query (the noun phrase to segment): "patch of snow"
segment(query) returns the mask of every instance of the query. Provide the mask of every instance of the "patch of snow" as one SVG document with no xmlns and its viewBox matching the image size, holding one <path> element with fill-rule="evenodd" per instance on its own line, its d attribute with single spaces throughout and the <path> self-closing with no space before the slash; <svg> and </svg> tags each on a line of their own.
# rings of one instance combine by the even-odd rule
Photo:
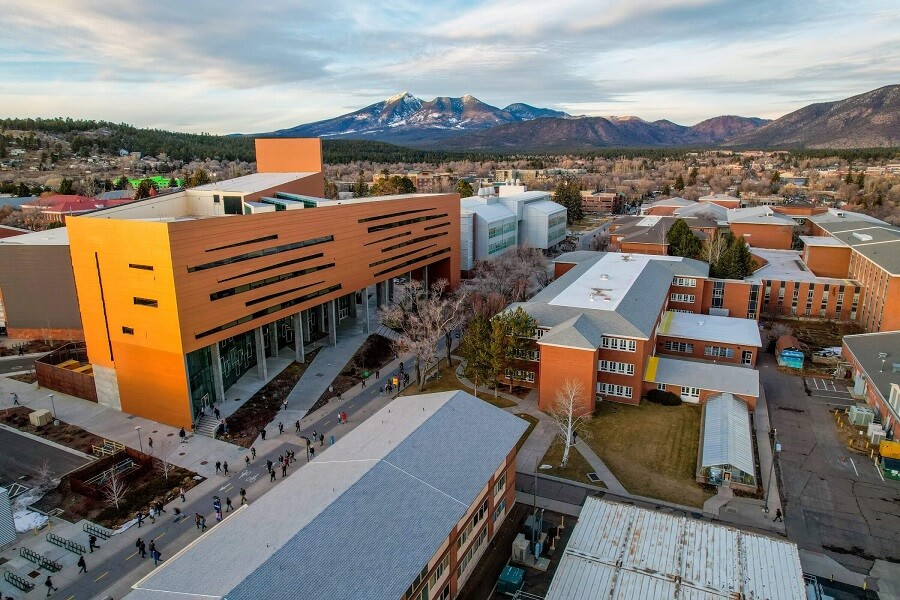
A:
<svg viewBox="0 0 900 600">
<path fill-rule="evenodd" d="M 389 123 L 388 126 L 391 127 L 397 127 L 406 125 L 407 122 L 405 118 L 401 120 L 395 121 Z"/>
<path fill-rule="evenodd" d="M 25 509 L 17 511 L 13 513 L 15 526 L 17 532 L 27 532 L 43 526 L 48 522 L 49 518 L 45 515 Z"/>
<path fill-rule="evenodd" d="M 370 119 L 369 115 L 361 114 L 354 116 L 355 121 L 356 120 L 359 121 L 363 121 L 368 119 L 369 117 Z"/>
<path fill-rule="evenodd" d="M 114 534 L 119 534 L 127 530 L 133 526 L 137 524 L 137 519 L 135 518 L 121 525 L 118 529 L 114 530 Z"/>
</svg>

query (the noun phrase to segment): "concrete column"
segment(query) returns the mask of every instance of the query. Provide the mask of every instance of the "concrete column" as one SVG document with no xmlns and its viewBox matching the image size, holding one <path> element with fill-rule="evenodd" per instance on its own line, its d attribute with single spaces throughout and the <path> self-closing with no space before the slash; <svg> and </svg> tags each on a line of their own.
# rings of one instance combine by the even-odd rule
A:
<svg viewBox="0 0 900 600">
<path fill-rule="evenodd" d="M 426 297 L 428 296 L 430 283 L 429 278 L 428 265 L 425 265 L 422 270 L 423 274 L 423 280 L 424 288 L 426 291 Z"/>
<path fill-rule="evenodd" d="M 368 297 L 369 285 L 363 291 L 363 310 L 365 322 L 365 331 L 367 335 L 371 334 L 370 325 L 370 314 L 369 301 Z"/>
<path fill-rule="evenodd" d="M 357 302 L 356 298 L 358 293 L 354 292 L 349 295 L 350 297 L 350 317 L 355 319 L 357 316 Z"/>
<path fill-rule="evenodd" d="M 299 363 L 305 363 L 305 350 L 303 326 L 304 312 L 302 311 L 293 316 L 294 338 L 295 361 Z"/>
<path fill-rule="evenodd" d="M 277 322 L 273 322 L 268 326 L 270 334 L 269 339 L 270 353 L 273 358 L 278 356 L 278 339 Z"/>
<path fill-rule="evenodd" d="M 383 297 L 382 285 L 380 282 L 374 283 L 376 302 L 376 308 L 381 308 L 382 304 L 382 295 Z"/>
<path fill-rule="evenodd" d="M 215 342 L 210 346 L 212 361 L 212 369 L 214 385 L 215 401 L 220 403 L 225 401 L 225 394 L 220 350 L 219 343 Z"/>
<path fill-rule="evenodd" d="M 318 311 L 317 314 L 317 332 L 325 332 L 325 313 L 326 303 L 324 303 L 319 305 L 314 309 Z"/>
<path fill-rule="evenodd" d="M 337 299 L 329 301 L 329 342 L 332 346 L 336 346 L 337 338 Z"/>
<path fill-rule="evenodd" d="M 257 369 L 258 377 L 263 380 L 267 379 L 267 367 L 265 355 L 265 347 L 263 329 L 261 326 L 254 329 L 257 360 Z"/>
<path fill-rule="evenodd" d="M 394 283 L 393 278 L 389 278 L 385 283 L 386 289 L 386 304 L 391 304 L 394 294 Z"/>
<path fill-rule="evenodd" d="M 307 309 L 300 312 L 301 326 L 303 342 L 306 343 L 311 343 L 311 334 L 308 319 L 309 314 Z"/>
</svg>

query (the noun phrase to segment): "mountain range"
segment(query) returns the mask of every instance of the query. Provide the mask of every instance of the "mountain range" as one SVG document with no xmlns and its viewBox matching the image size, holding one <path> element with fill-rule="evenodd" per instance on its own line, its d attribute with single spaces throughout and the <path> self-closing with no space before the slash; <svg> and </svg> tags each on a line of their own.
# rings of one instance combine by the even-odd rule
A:
<svg viewBox="0 0 900 600">
<path fill-rule="evenodd" d="M 668 120 L 646 121 L 637 117 L 597 117 L 575 116 L 559 111 L 517 103 L 501 109 L 485 103 L 470 95 L 459 97 L 441 97 L 426 101 L 405 92 L 348 114 L 261 135 L 280 137 L 313 137 L 375 140 L 417 147 L 447 150 L 520 151 L 579 151 L 615 147 L 849 148 L 900 146 L 900 85 L 891 85 L 839 101 L 813 104 L 772 121 L 752 117 L 718 116 L 687 127 Z"/>
</svg>

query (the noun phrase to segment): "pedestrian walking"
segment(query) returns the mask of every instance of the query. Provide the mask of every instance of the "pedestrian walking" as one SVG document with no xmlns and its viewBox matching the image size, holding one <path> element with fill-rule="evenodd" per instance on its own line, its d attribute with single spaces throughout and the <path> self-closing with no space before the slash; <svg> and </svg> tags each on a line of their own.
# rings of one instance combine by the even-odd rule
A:
<svg viewBox="0 0 900 600">
<path fill-rule="evenodd" d="M 270 472 L 272 471 L 273 464 L 271 460 L 269 459 L 267 459 L 266 463 L 267 471 Z"/>
<path fill-rule="evenodd" d="M 228 465 L 227 461 L 224 461 L 222 466 L 223 468 L 224 475 L 228 476 Z"/>
<path fill-rule="evenodd" d="M 13 405 L 20 405 L 17 393 L 14 393 L 13 391 L 12 395 L 13 401 Z"/>
<path fill-rule="evenodd" d="M 87 571 L 86 566 L 86 562 L 83 555 L 80 555 L 77 565 L 78 566 L 80 567 L 79 573 L 86 573 Z"/>
<path fill-rule="evenodd" d="M 159 561 L 161 560 L 161 554 L 158 549 L 155 549 L 151 554 L 152 557 L 154 561 L 154 566 L 157 566 Z"/>
<path fill-rule="evenodd" d="M 279 455 L 278 459 L 279 465 L 283 464 L 284 462 L 284 457 L 283 455 Z"/>
<path fill-rule="evenodd" d="M 142 525 L 144 516 L 139 510 L 136 514 L 137 521 L 139 529 Z"/>
<path fill-rule="evenodd" d="M 777 508 L 775 517 L 772 522 L 783 522 L 783 516 L 781 508 Z"/>
<path fill-rule="evenodd" d="M 201 532 L 205 531 L 206 527 L 206 520 L 204 515 L 201 515 L 200 518 Z"/>
<path fill-rule="evenodd" d="M 89 549 L 92 554 L 93 550 L 99 548 L 96 543 L 97 539 L 98 538 L 94 535 L 90 535 L 89 538 Z"/>
<path fill-rule="evenodd" d="M 407 386 L 408 386 L 410 381 L 410 377 L 408 373 L 404 373 L 403 375 L 404 379 L 404 385 Z"/>
<path fill-rule="evenodd" d="M 337 392 L 337 397 L 338 401 L 341 401 L 342 399 L 342 392 L 340 391 Z"/>
<path fill-rule="evenodd" d="M 383 396 L 384 392 L 384 387 L 383 385 L 379 387 L 379 396 Z"/>
<path fill-rule="evenodd" d="M 219 497 L 214 495 L 213 500 L 213 505 L 214 511 L 218 513 L 219 512 L 221 511 L 221 501 Z"/>
<path fill-rule="evenodd" d="M 283 434 L 284 427 L 282 422 L 280 421 L 279 420 L 278 427 L 279 431 L 279 435 Z"/>
<path fill-rule="evenodd" d="M 283 463 L 281 468 L 282 472 L 282 476 L 283 478 L 286 477 L 287 471 L 287 463 Z"/>
<path fill-rule="evenodd" d="M 145 545 L 143 541 L 139 538 L 138 538 L 135 544 L 136 549 L 137 548 L 141 558 L 145 558 L 146 554 L 145 549 Z"/>
<path fill-rule="evenodd" d="M 151 556 L 151 558 L 156 551 L 156 548 L 155 541 L 151 539 L 148 549 Z"/>
<path fill-rule="evenodd" d="M 317 439 L 318 435 L 316 430 L 313 430 L 312 435 L 312 440 L 314 441 Z"/>
<path fill-rule="evenodd" d="M 270 482 L 275 482 L 276 480 L 276 472 L 273 468 L 271 471 L 270 469 Z"/>
<path fill-rule="evenodd" d="M 320 446 L 324 445 L 324 434 L 320 434 L 319 440 L 320 442 Z"/>
<path fill-rule="evenodd" d="M 288 401 L 286 397 L 283 401 L 283 409 L 286 410 L 287 410 L 288 406 Z"/>
<path fill-rule="evenodd" d="M 573 437 L 573 443 L 576 444 L 577 444 L 578 440 L 578 436 L 577 431 L 573 429 L 572 435 Z"/>
<path fill-rule="evenodd" d="M 245 455 L 245 463 L 247 469 L 248 467 L 249 469 L 250 459 L 249 455 Z"/>
<path fill-rule="evenodd" d="M 179 433 L 180 443 L 184 443 L 186 440 L 186 433 L 184 427 L 181 427 Z"/>
<path fill-rule="evenodd" d="M 300 432 L 300 422 L 301 421 L 297 420 L 294 425 L 295 425 L 295 432 L 299 434 Z"/>
<path fill-rule="evenodd" d="M 255 447 L 251 447 L 251 456 L 254 461 L 256 458 L 256 452 Z"/>
<path fill-rule="evenodd" d="M 200 530 L 200 522 L 201 516 L 199 513 L 195 513 L 195 524 L 198 530 L 199 528 Z"/>
<path fill-rule="evenodd" d="M 229 432 L 229 427 L 228 425 L 227 418 L 223 418 L 221 421 L 224 433 L 226 436 Z"/>
<path fill-rule="evenodd" d="M 148 445 L 151 450 L 152 450 L 153 446 L 153 442 L 152 437 L 149 437 L 148 435 Z"/>
<path fill-rule="evenodd" d="M 226 511 L 224 512 L 229 512 L 233 510 L 232 502 L 230 499 L 230 497 L 226 497 Z"/>
<path fill-rule="evenodd" d="M 214 408 L 214 415 L 217 420 L 219 420 L 221 419 L 221 415 L 219 410 L 218 408 Z"/>
<path fill-rule="evenodd" d="M 51 594 L 51 589 L 52 591 L 56 591 L 59 589 L 56 587 L 54 587 L 50 576 L 48 576 L 45 581 L 45 584 L 44 584 L 47 588 L 47 596 L 49 597 Z"/>
<path fill-rule="evenodd" d="M 239 493 L 241 498 L 240 506 L 241 505 L 243 505 L 247 502 L 246 497 L 246 490 L 243 488 L 241 488 Z"/>
<path fill-rule="evenodd" d="M 376 369 L 375 374 L 375 378 L 378 379 L 380 378 L 380 370 L 378 369 Z"/>
<path fill-rule="evenodd" d="M 366 386 L 366 380 L 364 377 L 361 381 L 361 389 L 364 389 Z"/>
<path fill-rule="evenodd" d="M 164 508 L 162 501 L 158 501 L 156 504 L 157 515 L 164 514 L 167 512 Z"/>
<path fill-rule="evenodd" d="M 215 470 L 216 474 L 219 474 L 221 470 L 221 461 L 216 461 L 215 464 Z"/>
<path fill-rule="evenodd" d="M 266 431 L 263 427 L 261 430 L 260 428 L 260 435 L 262 440 L 264 441 L 266 436 Z"/>
<path fill-rule="evenodd" d="M 148 515 L 151 520 L 151 524 L 155 524 L 156 511 L 154 506 L 150 506 L 148 510 Z"/>
<path fill-rule="evenodd" d="M 185 502 L 185 491 L 183 487 L 183 485 L 180 489 L 179 494 L 182 501 L 183 502 Z"/>
</svg>

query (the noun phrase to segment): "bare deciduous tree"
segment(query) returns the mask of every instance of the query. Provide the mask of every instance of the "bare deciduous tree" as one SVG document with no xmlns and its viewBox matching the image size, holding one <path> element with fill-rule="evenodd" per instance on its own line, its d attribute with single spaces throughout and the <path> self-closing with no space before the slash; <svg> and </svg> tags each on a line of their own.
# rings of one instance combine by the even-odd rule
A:
<svg viewBox="0 0 900 600">
<path fill-rule="evenodd" d="M 159 471 L 163 473 L 165 479 L 168 480 L 169 473 L 173 468 L 172 459 L 178 447 L 177 445 L 165 440 L 162 443 L 159 449 L 157 467 Z"/>
<path fill-rule="evenodd" d="M 607 229 L 595 235 L 591 240 L 589 244 L 589 249 L 596 251 L 605 251 L 610 247 L 611 237 L 609 230 Z"/>
<path fill-rule="evenodd" d="M 117 509 L 119 508 L 119 502 L 123 499 L 129 488 L 124 478 L 117 472 L 113 471 L 102 487 L 102 492 L 105 499 Z"/>
<path fill-rule="evenodd" d="M 561 467 L 565 467 L 569 457 L 570 450 L 576 434 L 584 440 L 585 434 L 585 422 L 590 418 L 590 414 L 583 414 L 584 402 L 584 386 L 580 381 L 566 380 L 561 388 L 556 393 L 553 405 L 549 413 L 556 423 L 564 445 Z"/>
<path fill-rule="evenodd" d="M 727 249 L 729 244 L 729 236 L 719 232 L 707 239 L 701 248 L 700 259 L 712 265 L 719 262 Z"/>
<path fill-rule="evenodd" d="M 432 284 L 427 295 L 424 282 L 414 280 L 396 285 L 394 291 L 394 303 L 381 309 L 381 319 L 384 324 L 398 331 L 400 336 L 393 344 L 397 355 L 411 353 L 415 356 L 417 381 L 420 391 L 424 386 L 424 376 L 430 364 L 436 361 L 437 345 L 442 335 L 446 336 L 461 323 L 466 305 L 466 294 L 446 294 L 449 283 L 446 279 L 441 279 Z"/>
<path fill-rule="evenodd" d="M 510 303 L 528 300 L 547 285 L 550 279 L 547 259 L 539 249 L 531 248 L 515 248 L 494 259 L 481 261 L 476 265 L 474 276 L 465 283 L 474 298 L 501 297 L 504 301 L 504 307 Z M 494 314 L 485 314 L 487 318 Z"/>
</svg>

